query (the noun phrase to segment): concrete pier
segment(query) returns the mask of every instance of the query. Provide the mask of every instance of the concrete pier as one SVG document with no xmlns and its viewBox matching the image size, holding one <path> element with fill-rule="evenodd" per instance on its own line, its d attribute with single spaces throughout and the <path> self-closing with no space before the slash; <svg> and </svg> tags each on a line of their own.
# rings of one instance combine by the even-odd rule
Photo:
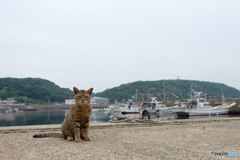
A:
<svg viewBox="0 0 240 160">
<path fill-rule="evenodd" d="M 228 159 L 232 158 L 239 159 L 239 155 L 232 157 L 220 154 L 223 153 L 240 153 L 239 147 L 240 145 L 239 138 L 240 140 L 240 118 L 236 117 L 232 118 L 211 118 L 191 120 L 192 119 L 182 120 L 175 120 L 159 121 L 159 123 L 150 124 L 134 123 L 92 123 L 90 126 L 89 134 L 92 140 L 88 142 L 86 140 L 79 143 L 75 142 L 71 142 L 58 138 L 42 138 L 36 139 L 32 138 L 33 135 L 39 133 L 47 133 L 49 132 L 60 133 L 60 125 L 19 126 L 7 127 L 0 127 L 0 159 L 25 159 L 80 159 L 134 159 L 217 159 Z"/>
</svg>

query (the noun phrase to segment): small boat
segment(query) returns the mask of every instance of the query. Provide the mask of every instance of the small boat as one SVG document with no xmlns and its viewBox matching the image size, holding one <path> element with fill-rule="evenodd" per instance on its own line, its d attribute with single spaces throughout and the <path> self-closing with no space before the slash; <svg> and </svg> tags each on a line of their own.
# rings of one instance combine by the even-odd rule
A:
<svg viewBox="0 0 240 160">
<path fill-rule="evenodd" d="M 226 104 L 226 103 L 220 106 L 212 107 L 209 102 L 205 101 L 207 100 L 202 98 L 201 97 L 202 92 L 192 92 L 194 93 L 194 97 L 192 103 L 191 108 L 176 112 L 177 116 L 180 117 L 198 116 L 213 116 L 224 115 L 228 114 L 229 109 L 234 105 L 237 103 L 233 103 L 229 105 Z"/>
<path fill-rule="evenodd" d="M 128 100 L 128 102 L 124 104 L 113 110 L 113 113 L 126 114 L 138 114 L 140 112 L 139 109 L 138 105 L 134 105 L 132 101 L 130 100 Z"/>
<path fill-rule="evenodd" d="M 164 104 L 162 103 L 164 102 L 157 101 L 157 98 L 155 97 L 151 97 L 151 101 L 150 102 L 146 102 L 141 104 L 141 111 L 143 110 L 147 110 L 152 114 L 167 113 L 171 113 L 182 110 L 185 106 L 186 103 L 178 103 L 178 104 L 174 106 L 168 107 Z"/>
<path fill-rule="evenodd" d="M 185 117 L 194 116 L 215 116 L 224 115 L 228 114 L 229 108 L 200 108 L 202 109 L 196 108 L 198 109 L 187 109 L 181 112 L 177 112 L 175 113 L 179 116 L 177 117 L 187 116 Z"/>
</svg>

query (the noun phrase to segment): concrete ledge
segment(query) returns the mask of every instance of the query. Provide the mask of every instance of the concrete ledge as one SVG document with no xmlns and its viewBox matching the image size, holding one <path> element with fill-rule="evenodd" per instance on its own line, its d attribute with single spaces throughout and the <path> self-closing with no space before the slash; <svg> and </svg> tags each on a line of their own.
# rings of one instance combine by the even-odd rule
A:
<svg viewBox="0 0 240 160">
<path fill-rule="evenodd" d="M 96 128 L 94 129 L 101 128 L 106 128 L 113 127 L 111 128 L 118 127 L 116 128 L 131 127 L 141 127 L 152 126 L 171 125 L 179 125 L 190 124 L 203 123 L 212 122 L 231 121 L 240 121 L 240 117 L 226 117 L 221 118 L 217 117 L 216 118 L 212 118 L 196 119 L 186 119 L 166 120 L 161 120 L 156 123 L 130 123 L 126 122 L 122 123 L 112 123 L 108 122 L 100 123 L 92 123 L 90 124 L 90 128 Z M 60 131 L 61 124 L 55 124 L 53 125 L 39 125 L 19 126 L 14 126 L 4 127 L 0 127 L 0 131 L 7 131 L 24 133 L 25 132 L 33 132 L 37 130 L 44 131 Z"/>
</svg>

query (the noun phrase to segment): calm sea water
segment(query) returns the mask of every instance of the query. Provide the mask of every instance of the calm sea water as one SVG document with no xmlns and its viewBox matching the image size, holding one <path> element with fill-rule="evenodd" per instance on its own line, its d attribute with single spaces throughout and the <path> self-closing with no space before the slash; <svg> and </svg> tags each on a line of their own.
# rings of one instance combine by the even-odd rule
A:
<svg viewBox="0 0 240 160">
<path fill-rule="evenodd" d="M 54 124 L 61 124 L 63 121 L 67 112 L 67 110 L 45 110 L 41 111 L 28 111 L 24 112 L 24 111 L 5 113 L 6 112 L 0 112 L 0 127 L 7 126 L 16 126 L 33 125 Z M 116 117 L 129 117 L 136 118 L 140 116 L 138 114 L 124 115 L 116 115 L 108 114 L 100 112 L 100 113 L 95 110 L 93 110 L 91 118 L 91 123 L 107 122 L 113 118 Z M 175 115 L 173 114 L 163 115 L 165 116 L 155 117 L 153 116 L 151 117 L 157 119 L 162 120 L 167 120 L 176 119 Z M 223 117 L 228 117 L 228 115 L 224 115 L 226 116 L 220 116 Z M 195 117 L 198 118 L 203 118 L 201 117 Z M 210 118 L 215 118 L 213 117 L 207 117 Z"/>
<path fill-rule="evenodd" d="M 6 113 L 4 112 L 0 112 L 0 127 L 5 126 L 14 126 L 33 125 L 53 124 L 61 124 L 63 121 L 67 112 L 67 110 L 41 110 L 37 111 L 22 111 Z M 110 114 L 105 114 L 101 113 L 95 114 L 95 110 L 94 110 L 91 118 L 91 122 L 93 123 L 102 122 L 106 122 L 110 120 Z"/>
</svg>

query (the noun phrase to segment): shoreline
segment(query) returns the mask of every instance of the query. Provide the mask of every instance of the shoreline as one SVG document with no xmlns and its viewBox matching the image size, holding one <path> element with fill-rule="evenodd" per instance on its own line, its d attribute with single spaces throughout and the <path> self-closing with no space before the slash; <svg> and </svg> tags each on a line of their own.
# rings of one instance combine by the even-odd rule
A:
<svg viewBox="0 0 240 160">
<path fill-rule="evenodd" d="M 112 126 L 121 128 L 124 127 L 140 127 L 153 126 L 172 125 L 183 125 L 191 123 L 191 124 L 202 123 L 212 122 L 217 121 L 217 122 L 222 121 L 220 122 L 229 121 L 240 121 L 240 117 L 217 117 L 215 118 L 211 118 L 191 119 L 184 119 L 164 120 L 159 120 L 158 123 L 130 123 L 126 122 L 116 123 L 107 122 L 97 123 L 90 123 L 90 129 L 99 128 L 107 128 L 112 127 Z M 61 124 L 49 124 L 45 125 L 36 125 L 16 126 L 12 126 L 0 127 L 0 131 L 12 131 L 17 132 L 22 130 L 25 132 L 29 130 L 30 131 L 43 130 L 41 131 L 50 130 L 59 130 L 61 126 Z"/>
</svg>

